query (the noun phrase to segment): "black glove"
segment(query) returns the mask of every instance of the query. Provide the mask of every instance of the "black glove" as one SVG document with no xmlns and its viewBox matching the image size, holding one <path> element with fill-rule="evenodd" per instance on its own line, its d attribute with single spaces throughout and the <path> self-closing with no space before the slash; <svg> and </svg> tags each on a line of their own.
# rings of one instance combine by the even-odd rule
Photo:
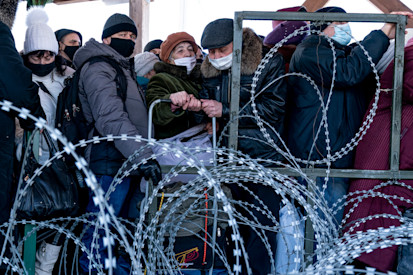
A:
<svg viewBox="0 0 413 275">
<path fill-rule="evenodd" d="M 157 185 L 162 179 L 161 169 L 159 164 L 156 160 L 152 159 L 150 159 L 145 163 L 141 164 L 138 168 L 138 170 L 141 176 L 142 176 L 147 180 L 151 179 L 153 184 L 153 185 Z"/>
</svg>

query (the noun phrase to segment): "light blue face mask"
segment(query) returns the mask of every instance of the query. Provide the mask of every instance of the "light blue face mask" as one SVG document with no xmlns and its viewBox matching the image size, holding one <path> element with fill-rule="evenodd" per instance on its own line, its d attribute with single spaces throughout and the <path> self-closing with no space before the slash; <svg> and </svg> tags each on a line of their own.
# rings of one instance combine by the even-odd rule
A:
<svg viewBox="0 0 413 275">
<path fill-rule="evenodd" d="M 340 44 L 346 46 L 344 45 L 348 45 L 352 38 L 351 34 L 351 30 L 349 24 L 347 23 L 348 24 L 339 25 L 335 25 L 334 27 L 335 33 L 331 38 Z"/>
</svg>

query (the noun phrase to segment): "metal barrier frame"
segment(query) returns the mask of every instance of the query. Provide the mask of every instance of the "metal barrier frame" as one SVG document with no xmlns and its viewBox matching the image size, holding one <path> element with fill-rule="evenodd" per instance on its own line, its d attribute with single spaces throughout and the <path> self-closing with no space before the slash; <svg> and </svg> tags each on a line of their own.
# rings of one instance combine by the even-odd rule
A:
<svg viewBox="0 0 413 275">
<path fill-rule="evenodd" d="M 314 13 L 292 12 L 269 12 L 243 11 L 241 12 L 235 12 L 234 25 L 233 55 L 231 92 L 230 115 L 231 124 L 229 130 L 229 148 L 237 150 L 238 125 L 239 101 L 241 70 L 242 42 L 242 26 L 243 20 L 275 20 L 306 21 L 320 21 L 331 22 L 335 21 L 344 22 L 385 22 L 397 24 L 396 29 L 394 61 L 395 60 L 393 87 L 392 120 L 390 158 L 390 170 L 368 170 L 346 169 L 330 169 L 330 177 L 362 178 L 383 179 L 413 179 L 413 171 L 409 170 L 399 171 L 400 147 L 401 111 L 404 59 L 404 41 L 405 29 L 407 22 L 407 17 L 402 15 L 388 14 L 337 13 Z M 318 168 L 307 168 L 302 170 L 312 176 L 326 176 L 326 169 Z M 284 174 L 291 176 L 297 176 L 297 173 L 285 168 L 274 168 Z"/>
<path fill-rule="evenodd" d="M 238 139 L 238 120 L 240 91 L 241 85 L 240 81 L 241 75 L 242 39 L 242 26 L 243 20 L 283 20 L 296 21 L 341 22 L 387 22 L 396 24 L 395 42 L 393 86 L 392 105 L 392 122 L 390 152 L 390 170 L 368 170 L 346 169 L 330 169 L 329 177 L 359 178 L 386 179 L 400 180 L 403 179 L 413 179 L 413 171 L 399 171 L 400 147 L 401 113 L 404 60 L 404 41 L 405 29 L 407 22 L 407 17 L 402 15 L 382 14 L 362 14 L 340 13 L 313 13 L 291 12 L 266 12 L 244 11 L 242 12 L 235 12 L 234 25 L 233 53 L 230 116 L 229 139 L 229 148 L 236 150 Z M 314 251 L 314 232 L 311 220 L 307 220 L 305 227 L 305 254 L 312 255 Z M 308 177 L 314 180 L 318 177 L 326 176 L 326 169 L 310 167 L 301 169 Z M 271 168 L 289 176 L 300 176 L 298 172 L 292 170 L 287 168 Z M 314 202 L 308 201 L 311 205 Z M 308 261 L 306 265 L 311 264 Z"/>
</svg>

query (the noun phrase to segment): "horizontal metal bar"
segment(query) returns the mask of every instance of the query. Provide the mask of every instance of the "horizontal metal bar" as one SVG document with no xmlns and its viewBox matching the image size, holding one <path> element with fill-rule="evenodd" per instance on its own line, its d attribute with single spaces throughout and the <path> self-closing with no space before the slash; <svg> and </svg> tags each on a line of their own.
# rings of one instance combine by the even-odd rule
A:
<svg viewBox="0 0 413 275">
<path fill-rule="evenodd" d="M 248 20 L 287 20 L 294 21 L 292 20 L 307 21 L 324 21 L 331 22 L 335 21 L 342 22 L 380 22 L 399 23 L 403 22 L 407 23 L 407 17 L 403 15 L 389 14 L 377 14 L 355 13 L 320 13 L 298 12 L 268 12 L 246 11 L 236 12 L 237 19 Z"/>
<path fill-rule="evenodd" d="M 399 179 L 403 180 L 408 179 L 413 179 L 413 170 L 394 171 L 388 170 L 369 170 L 347 169 L 330 169 L 329 177 L 350 178 L 380 179 Z M 321 177 L 326 176 L 326 169 L 320 168 L 302 168 L 302 172 L 306 174 L 309 177 Z M 288 176 L 300 176 L 301 174 L 296 171 L 289 168 L 268 168 Z M 194 168 L 187 168 L 187 170 L 179 173 L 186 174 L 197 174 L 198 169 Z M 167 173 L 175 166 L 169 165 L 162 165 L 161 167 L 163 173 Z M 211 170 L 214 167 L 210 166 L 207 169 Z M 246 172 L 250 170 L 245 169 Z"/>
</svg>

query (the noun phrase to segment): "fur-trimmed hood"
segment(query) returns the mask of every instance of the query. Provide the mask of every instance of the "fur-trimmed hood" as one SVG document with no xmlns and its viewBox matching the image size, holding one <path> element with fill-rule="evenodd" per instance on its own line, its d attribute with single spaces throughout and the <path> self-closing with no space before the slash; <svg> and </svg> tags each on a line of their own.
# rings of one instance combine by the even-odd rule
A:
<svg viewBox="0 0 413 275">
<path fill-rule="evenodd" d="M 250 75 L 254 73 L 262 58 L 262 41 L 256 33 L 252 29 L 248 28 L 244 28 L 243 31 L 242 60 L 241 58 L 241 75 Z M 210 62 L 208 56 L 203 62 L 201 68 L 202 75 L 206 78 L 216 77 L 221 74 L 221 71 L 212 66 Z"/>
<path fill-rule="evenodd" d="M 18 4 L 18 0 L 0 0 L 0 21 L 7 25 L 11 30 L 12 27 L 14 22 Z"/>
</svg>

